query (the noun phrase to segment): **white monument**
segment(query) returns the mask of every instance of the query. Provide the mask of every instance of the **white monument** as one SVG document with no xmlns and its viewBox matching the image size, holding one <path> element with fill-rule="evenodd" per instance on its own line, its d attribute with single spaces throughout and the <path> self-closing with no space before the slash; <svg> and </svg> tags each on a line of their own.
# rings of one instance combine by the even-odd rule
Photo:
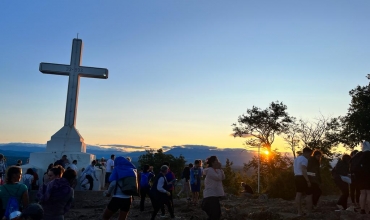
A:
<svg viewBox="0 0 370 220">
<path fill-rule="evenodd" d="M 52 136 L 50 141 L 47 142 L 46 151 L 44 152 L 31 153 L 30 157 L 29 164 L 22 167 L 24 169 L 30 167 L 35 167 L 44 172 L 49 164 L 61 159 L 62 155 L 66 155 L 70 162 L 77 159 L 79 171 L 80 170 L 88 165 L 95 159 L 95 155 L 86 153 L 86 145 L 82 137 L 76 128 L 76 122 L 80 77 L 99 78 L 104 79 L 108 79 L 108 70 L 104 68 L 97 68 L 81 66 L 83 44 L 81 39 L 73 39 L 70 65 L 47 63 L 40 63 L 39 69 L 41 73 L 69 76 L 68 88 L 66 105 L 64 126 Z M 99 175 L 100 183 L 104 185 L 104 176 L 96 172 L 97 175 Z M 94 182 L 94 190 L 100 190 L 100 184 Z"/>
</svg>

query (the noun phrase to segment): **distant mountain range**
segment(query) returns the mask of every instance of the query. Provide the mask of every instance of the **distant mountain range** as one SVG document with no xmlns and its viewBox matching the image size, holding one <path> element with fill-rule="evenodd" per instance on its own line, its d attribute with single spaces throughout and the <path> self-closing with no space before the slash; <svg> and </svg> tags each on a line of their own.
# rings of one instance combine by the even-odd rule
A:
<svg viewBox="0 0 370 220">
<path fill-rule="evenodd" d="M 239 148 L 227 148 L 223 149 L 215 147 L 210 146 L 198 145 L 183 145 L 181 146 L 173 146 L 169 147 L 165 146 L 162 148 L 166 154 L 171 154 L 176 157 L 179 157 L 180 155 L 184 156 L 187 163 L 194 162 L 195 159 L 201 159 L 203 160 L 212 155 L 216 155 L 223 164 L 225 164 L 227 158 L 234 163 L 235 166 L 243 166 L 243 163 L 247 163 L 253 157 L 253 153 L 244 150 Z M 15 157 L 25 158 L 29 157 L 30 153 L 35 152 L 41 152 L 45 151 L 46 146 L 45 144 L 23 143 L 0 143 L 0 152 L 7 157 L 17 158 Z M 127 151 L 123 148 L 120 149 L 117 147 L 108 148 L 95 145 L 87 145 L 87 153 L 90 153 L 96 155 L 96 158 L 109 158 L 112 153 L 119 156 L 131 157 L 134 162 L 137 162 L 140 155 L 145 154 L 144 147 L 143 150 L 131 151 Z"/>
</svg>

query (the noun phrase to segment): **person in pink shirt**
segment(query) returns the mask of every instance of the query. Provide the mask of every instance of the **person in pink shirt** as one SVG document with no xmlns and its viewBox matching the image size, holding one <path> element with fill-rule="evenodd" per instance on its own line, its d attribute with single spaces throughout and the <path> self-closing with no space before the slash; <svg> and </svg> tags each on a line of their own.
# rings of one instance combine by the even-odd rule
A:
<svg viewBox="0 0 370 220">
<path fill-rule="evenodd" d="M 218 220 L 221 218 L 221 214 L 220 197 L 224 196 L 224 192 L 222 182 L 225 178 L 224 172 L 221 168 L 221 164 L 216 156 L 211 156 L 206 160 L 207 167 L 203 171 L 203 175 L 205 175 L 204 187 L 203 195 L 202 210 L 206 212 L 209 220 Z"/>
</svg>

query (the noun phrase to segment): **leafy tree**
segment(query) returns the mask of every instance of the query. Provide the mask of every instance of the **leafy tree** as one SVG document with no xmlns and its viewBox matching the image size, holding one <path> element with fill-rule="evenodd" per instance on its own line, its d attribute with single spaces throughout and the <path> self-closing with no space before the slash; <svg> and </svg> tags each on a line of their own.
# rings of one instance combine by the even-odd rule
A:
<svg viewBox="0 0 370 220">
<path fill-rule="evenodd" d="M 240 194 L 240 190 L 242 179 L 242 177 L 240 173 L 233 170 L 232 168 L 233 162 L 228 159 L 227 158 L 225 166 L 223 169 L 225 175 L 225 179 L 223 181 L 223 185 L 226 191 L 232 194 L 236 195 Z"/>
<path fill-rule="evenodd" d="M 146 153 L 142 155 L 139 156 L 139 158 L 138 162 L 141 169 L 143 168 L 145 164 L 152 166 L 155 173 L 158 173 L 160 169 L 164 162 L 169 162 L 171 171 L 175 173 L 177 179 L 178 177 L 178 180 L 181 176 L 182 170 L 184 169 L 185 165 L 185 158 L 181 155 L 178 157 L 174 157 L 173 155 L 169 154 L 165 154 L 162 149 L 158 149 L 155 153 L 155 149 L 145 150 Z"/>
<path fill-rule="evenodd" d="M 370 140 L 370 87 L 370 83 L 365 86 L 358 86 L 350 91 L 349 93 L 352 98 L 347 114 L 343 117 L 339 119 L 341 123 L 342 130 L 340 136 L 337 138 L 340 142 L 353 149 L 353 148 L 364 140 Z M 370 79 L 370 73 L 366 78 Z"/>
<path fill-rule="evenodd" d="M 263 110 L 255 106 L 254 105 L 251 109 L 247 109 L 247 113 L 239 116 L 238 120 L 238 124 L 234 123 L 233 125 L 233 132 L 234 137 L 248 137 L 245 143 L 248 146 L 257 147 L 261 146 L 265 148 L 269 151 L 271 151 L 271 146 L 274 141 L 276 136 L 282 133 L 288 129 L 290 124 L 293 122 L 293 118 L 286 112 L 287 108 L 288 107 L 281 102 L 277 101 L 271 103 L 269 107 Z"/>
<path fill-rule="evenodd" d="M 271 192 L 271 188 L 275 184 L 273 181 L 277 176 L 286 171 L 291 169 L 293 161 L 288 155 L 275 150 L 267 154 L 260 154 L 260 192 L 262 193 Z M 257 186 L 258 180 L 258 156 L 254 156 L 250 162 L 245 163 L 243 168 L 246 173 L 251 169 L 255 171 L 252 177 L 253 181 L 252 186 L 256 189 L 259 187 Z M 294 176 L 292 174 L 292 179 Z M 286 180 L 289 181 L 289 179 Z"/>
</svg>

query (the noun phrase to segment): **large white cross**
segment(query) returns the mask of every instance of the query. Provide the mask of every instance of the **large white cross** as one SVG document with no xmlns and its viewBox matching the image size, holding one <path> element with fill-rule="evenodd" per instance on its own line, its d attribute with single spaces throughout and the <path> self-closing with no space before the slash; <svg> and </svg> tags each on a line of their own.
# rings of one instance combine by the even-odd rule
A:
<svg viewBox="0 0 370 220">
<path fill-rule="evenodd" d="M 81 39 L 73 39 L 73 43 L 72 48 L 70 65 L 47 63 L 40 63 L 39 70 L 43 73 L 48 74 L 52 74 L 69 76 L 68 90 L 67 97 L 64 126 L 75 127 L 76 123 L 77 110 L 79 87 L 79 82 L 80 76 L 85 77 L 93 78 L 97 78 L 108 79 L 108 70 L 104 68 L 100 68 L 88 67 L 80 66 L 82 62 L 82 54 L 83 44 Z"/>
</svg>

